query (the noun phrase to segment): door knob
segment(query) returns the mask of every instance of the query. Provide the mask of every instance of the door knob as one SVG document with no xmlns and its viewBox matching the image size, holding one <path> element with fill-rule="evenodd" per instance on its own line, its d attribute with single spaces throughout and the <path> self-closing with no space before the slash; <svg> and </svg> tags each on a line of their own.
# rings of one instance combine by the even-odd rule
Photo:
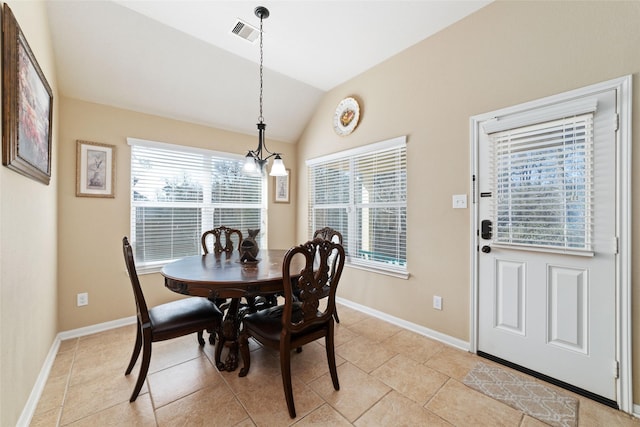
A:
<svg viewBox="0 0 640 427">
<path fill-rule="evenodd" d="M 490 253 L 491 251 L 491 247 L 487 245 L 484 245 L 481 249 L 482 252 L 485 253 Z"/>
</svg>

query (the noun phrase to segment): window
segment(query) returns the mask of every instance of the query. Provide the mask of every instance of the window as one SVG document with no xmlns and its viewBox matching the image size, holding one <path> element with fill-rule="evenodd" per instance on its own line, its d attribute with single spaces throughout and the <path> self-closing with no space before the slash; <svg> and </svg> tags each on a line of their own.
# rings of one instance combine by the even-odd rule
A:
<svg viewBox="0 0 640 427">
<path fill-rule="evenodd" d="M 590 250 L 592 225 L 593 113 L 589 113 L 508 130 L 492 134 L 495 196 L 494 215 L 497 220 L 495 241 L 499 243 L 578 250 Z"/>
<path fill-rule="evenodd" d="M 309 236 L 314 230 L 328 226 L 341 232 L 349 264 L 400 276 L 407 277 L 406 242 L 406 137 L 399 137 L 394 139 L 308 161 L 309 205 Z"/>
<path fill-rule="evenodd" d="M 223 225 L 246 232 L 250 227 L 265 230 L 264 179 L 259 176 L 248 176 L 241 173 L 245 158 L 236 155 L 186 147 L 152 142 L 129 138 L 131 149 L 131 236 L 137 264 L 142 269 L 152 270 L 174 259 L 202 253 L 200 238 L 204 231 Z M 262 232 L 260 245 L 265 247 L 264 232 Z"/>
</svg>

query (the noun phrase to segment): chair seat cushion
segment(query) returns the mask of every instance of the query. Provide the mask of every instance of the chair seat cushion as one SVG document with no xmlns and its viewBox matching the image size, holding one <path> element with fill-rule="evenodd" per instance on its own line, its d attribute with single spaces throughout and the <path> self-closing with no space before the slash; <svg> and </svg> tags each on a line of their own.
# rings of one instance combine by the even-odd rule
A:
<svg viewBox="0 0 640 427">
<path fill-rule="evenodd" d="M 149 313 L 154 335 L 170 334 L 177 331 L 182 331 L 189 330 L 196 331 L 204 329 L 208 327 L 212 328 L 219 324 L 222 318 L 222 313 L 214 303 L 205 298 L 199 297 L 190 297 L 156 306 L 150 309 Z"/>
<path fill-rule="evenodd" d="M 260 331 L 260 335 L 270 340 L 279 341 L 282 328 L 282 313 L 285 305 L 278 306 L 256 312 L 248 315 L 244 317 L 243 322 L 245 328 L 249 328 L 253 331 Z M 299 322 L 302 318 L 302 303 L 294 301 L 293 306 L 292 319 L 293 323 Z M 292 340 L 296 340 L 297 334 L 292 334 Z M 306 335 L 314 328 L 305 330 Z M 323 325 L 318 325 L 318 329 L 322 329 Z"/>
</svg>

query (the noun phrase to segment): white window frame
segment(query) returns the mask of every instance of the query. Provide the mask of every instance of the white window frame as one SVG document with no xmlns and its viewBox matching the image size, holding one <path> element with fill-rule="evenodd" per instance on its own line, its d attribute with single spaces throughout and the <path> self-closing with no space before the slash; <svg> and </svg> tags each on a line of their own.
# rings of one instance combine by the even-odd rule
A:
<svg viewBox="0 0 640 427">
<path fill-rule="evenodd" d="M 345 250 L 347 254 L 346 265 L 350 267 L 383 274 L 405 279 L 409 277 L 406 258 L 404 264 L 394 264 L 377 261 L 354 255 L 359 253 L 356 242 L 361 239 L 360 232 L 357 228 L 357 209 L 378 207 L 373 203 L 356 203 L 353 191 L 349 191 L 349 202 L 338 205 L 328 205 L 318 206 L 314 204 L 314 192 L 312 174 L 312 169 L 317 166 L 337 161 L 343 161 L 349 164 L 349 170 L 353 172 L 355 159 L 360 156 L 371 155 L 385 151 L 397 149 L 406 150 L 406 135 L 395 138 L 340 152 L 305 161 L 308 168 L 309 182 L 308 203 L 309 217 L 308 228 L 309 238 L 313 235 L 314 230 L 325 226 L 328 224 L 316 224 L 314 216 L 314 209 L 321 208 L 332 208 L 343 207 L 347 213 L 348 230 L 339 230 L 346 238 Z M 389 206 L 403 209 L 406 216 L 406 192 L 402 200 Z M 355 188 L 354 176 L 352 172 L 349 185 L 351 189 Z M 406 236 L 409 232 L 405 230 L 405 240 L 403 244 L 406 249 Z M 404 172 L 406 180 L 406 159 L 404 165 Z M 404 186 L 406 190 L 406 181 Z"/>
<path fill-rule="evenodd" d="M 214 158 L 229 160 L 234 160 L 244 164 L 244 156 L 236 154 L 160 142 L 134 138 L 127 138 L 128 145 L 168 150 L 202 155 L 209 159 Z M 183 207 L 200 207 L 203 213 L 208 212 L 221 205 L 205 201 L 197 206 L 192 202 L 142 202 L 134 200 L 134 186 L 130 185 L 130 240 L 135 252 L 136 240 L 136 229 L 135 212 L 136 207 L 149 206 L 169 206 L 178 208 Z M 266 177 L 263 173 L 261 181 L 261 200 L 260 207 L 261 211 L 259 243 L 260 247 L 267 247 L 267 182 Z M 143 274 L 159 272 L 164 265 L 174 260 L 169 259 L 160 261 L 137 261 L 136 265 L 138 273 Z M 211 215 L 203 214 L 200 225 L 201 233 L 220 225 L 233 226 L 230 224 L 212 224 Z M 205 187 L 202 194 L 210 194 L 210 188 Z M 239 206 L 230 204 L 222 207 L 237 207 Z M 130 163 L 133 170 L 133 157 Z M 241 230 L 244 235 L 247 230 Z M 201 242 L 198 240 L 198 248 Z"/>
</svg>

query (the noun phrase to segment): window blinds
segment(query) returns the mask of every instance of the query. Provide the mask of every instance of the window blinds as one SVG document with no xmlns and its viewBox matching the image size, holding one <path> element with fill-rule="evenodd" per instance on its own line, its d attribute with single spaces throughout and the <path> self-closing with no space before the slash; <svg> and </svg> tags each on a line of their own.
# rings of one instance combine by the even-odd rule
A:
<svg viewBox="0 0 640 427">
<path fill-rule="evenodd" d="M 593 113 L 589 113 L 498 132 L 491 135 L 495 195 L 494 199 L 495 243 L 591 251 L 593 204 Z"/>
<path fill-rule="evenodd" d="M 349 210 L 351 206 L 350 191 L 350 159 L 335 159 L 309 168 L 310 187 L 309 196 L 309 235 L 312 236 L 315 230 L 325 227 L 330 227 L 341 232 L 343 239 L 343 245 L 347 252 L 350 234 L 349 229 Z"/>
<path fill-rule="evenodd" d="M 131 144 L 131 234 L 138 265 L 162 263 L 185 256 L 201 253 L 200 237 L 204 231 L 222 225 L 241 230 L 245 235 L 247 228 L 262 228 L 264 212 L 263 199 L 263 179 L 259 176 L 253 177 L 242 174 L 243 159 L 237 156 L 162 144 Z"/>
<path fill-rule="evenodd" d="M 356 150 L 335 154 L 323 159 L 316 159 L 309 162 L 309 236 L 316 229 L 328 226 L 340 231 L 343 236 L 343 243 L 352 263 L 361 263 L 375 266 L 382 269 L 406 271 L 406 141 L 404 137 L 388 141 L 380 145 L 376 144 Z"/>
</svg>

